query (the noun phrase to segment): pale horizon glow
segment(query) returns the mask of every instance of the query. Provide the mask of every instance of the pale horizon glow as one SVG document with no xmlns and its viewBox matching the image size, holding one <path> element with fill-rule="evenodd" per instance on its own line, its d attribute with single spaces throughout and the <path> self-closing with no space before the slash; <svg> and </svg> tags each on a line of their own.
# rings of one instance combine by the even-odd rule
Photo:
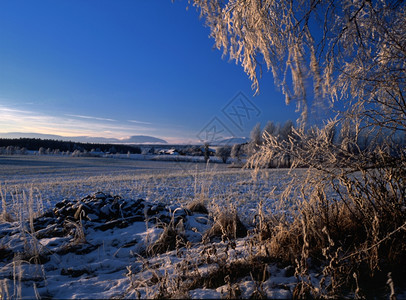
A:
<svg viewBox="0 0 406 300">
<path fill-rule="evenodd" d="M 163 136 L 157 133 L 157 129 L 152 127 L 138 126 L 133 124 L 138 124 L 151 125 L 151 123 L 132 120 L 128 120 L 129 124 L 123 124 L 116 120 L 91 116 L 85 116 L 64 114 L 65 116 L 59 117 L 46 115 L 31 111 L 10 108 L 0 105 L 0 134 L 11 133 L 24 133 L 47 134 L 56 135 L 64 137 L 83 137 L 106 138 L 114 138 L 120 140 L 125 140 L 138 135 L 150 136 L 162 139 L 169 143 L 178 144 L 191 144 L 198 143 L 198 140 L 191 138 L 187 139 L 174 136 Z M 106 125 L 101 121 L 110 121 Z M 116 122 L 118 125 L 112 125 L 111 122 Z"/>
<path fill-rule="evenodd" d="M 1 133 L 16 132 L 22 132 L 44 134 L 53 134 L 66 137 L 75 136 L 86 136 L 124 139 L 134 135 L 147 135 L 155 132 L 156 129 L 143 126 L 138 126 L 131 124 L 127 125 L 112 119 L 96 117 L 75 115 L 55 116 L 51 116 L 40 113 L 9 108 L 0 105 L 0 121 Z M 103 121 L 108 121 L 108 124 L 104 124 Z M 136 132 L 143 132 L 143 134 L 139 134 Z M 117 123 L 112 124 L 111 122 Z"/>
</svg>

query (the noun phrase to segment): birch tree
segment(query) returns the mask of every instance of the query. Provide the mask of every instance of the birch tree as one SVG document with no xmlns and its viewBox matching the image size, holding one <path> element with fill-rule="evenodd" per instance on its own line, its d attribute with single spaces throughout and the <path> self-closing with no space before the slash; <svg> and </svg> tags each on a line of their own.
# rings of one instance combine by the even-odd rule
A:
<svg viewBox="0 0 406 300">
<path fill-rule="evenodd" d="M 257 123 L 251 131 L 250 134 L 249 151 L 249 155 L 253 155 L 259 148 L 261 144 L 261 132 L 260 123 Z"/>
<path fill-rule="evenodd" d="M 288 104 L 295 101 L 303 123 L 307 119 L 310 105 L 331 108 L 336 101 L 346 101 L 351 108 L 348 113 L 355 114 L 370 124 L 392 129 L 405 130 L 405 121 L 406 105 L 405 99 L 406 67 L 406 4 L 402 1 L 364 0 L 195 0 L 192 2 L 199 10 L 211 32 L 210 36 L 214 38 L 216 47 L 242 67 L 252 81 L 252 86 L 257 94 L 260 90 L 260 78 L 264 69 L 272 72 L 275 84 L 280 88 Z M 313 99 L 308 99 L 311 93 Z M 312 90 L 307 89 L 310 84 Z"/>
<path fill-rule="evenodd" d="M 308 240 L 312 245 L 312 252 L 325 257 L 327 261 L 325 270 L 331 283 L 328 288 L 334 293 L 344 282 L 351 287 L 349 273 L 362 275 L 357 280 L 367 282 L 378 270 L 405 272 L 399 266 L 406 263 L 406 173 L 406 148 L 395 144 L 394 140 L 402 140 L 406 132 L 406 2 L 396 0 L 194 0 L 193 4 L 197 7 L 209 28 L 216 47 L 232 60 L 241 65 L 251 80 L 255 93 L 260 93 L 261 73 L 266 70 L 272 73 L 274 82 L 284 95 L 287 104 L 294 101 L 300 114 L 299 127 L 292 129 L 288 139 L 283 140 L 265 131 L 263 144 L 248 160 L 248 166 L 257 166 L 289 157 L 291 167 L 307 167 L 306 176 L 290 183 L 281 194 L 281 200 L 291 206 L 292 196 L 297 201 L 294 221 L 285 223 L 283 216 L 275 224 L 287 224 L 285 231 L 275 230 L 270 238 L 285 246 L 276 252 L 295 248 L 300 250 L 294 253 L 297 265 L 296 272 L 305 279 L 308 269 L 307 260 L 310 256 Z M 325 120 L 324 125 L 304 130 L 311 109 L 336 109 L 337 102 L 344 109 L 331 120 Z M 365 136 L 374 138 L 372 146 L 359 147 L 359 141 Z M 287 231 L 295 237 L 303 233 L 303 241 L 283 239 Z M 335 143 L 336 129 L 339 130 L 340 143 Z M 303 288 L 296 295 L 308 296 Z M 325 249 L 330 249 L 334 255 L 326 255 Z M 297 286 L 310 287 L 310 282 Z"/>
</svg>

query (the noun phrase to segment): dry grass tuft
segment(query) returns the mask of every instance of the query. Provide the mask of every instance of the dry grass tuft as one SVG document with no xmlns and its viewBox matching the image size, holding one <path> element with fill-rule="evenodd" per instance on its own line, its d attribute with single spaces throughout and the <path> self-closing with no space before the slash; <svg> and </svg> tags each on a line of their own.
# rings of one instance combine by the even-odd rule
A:
<svg viewBox="0 0 406 300">
<path fill-rule="evenodd" d="M 162 222 L 158 223 L 157 226 L 163 227 L 164 230 L 157 241 L 147 247 L 146 252 L 148 256 L 153 256 L 167 252 L 173 250 L 178 249 L 186 245 L 187 241 L 185 234 L 185 229 L 183 223 L 183 219 L 174 217 L 177 211 L 176 209 L 172 214 L 171 220 L 170 220 L 169 224 Z"/>
<path fill-rule="evenodd" d="M 198 199 L 189 203 L 186 207 L 186 208 L 192 212 L 197 213 L 205 214 L 209 214 L 209 212 L 204 202 L 199 199 Z"/>
<path fill-rule="evenodd" d="M 213 270 L 205 276 L 198 277 L 190 284 L 189 289 L 202 288 L 200 287 L 214 289 L 224 285 L 228 283 L 234 283 L 239 279 L 247 276 L 251 276 L 254 281 L 262 282 L 269 278 L 269 275 L 266 269 L 269 262 L 268 258 L 262 257 L 255 257 L 248 261 L 240 260 L 231 262 L 223 261 L 218 260 L 219 267 Z"/>
<path fill-rule="evenodd" d="M 148 246 L 146 251 L 148 256 L 153 256 L 164 253 L 168 251 L 174 250 L 186 245 L 187 241 L 183 234 L 180 233 L 179 230 L 170 224 L 164 227 L 164 231 L 161 234 L 158 240 L 151 245 Z"/>
<path fill-rule="evenodd" d="M 0 215 L 0 222 L 14 222 L 15 220 L 12 216 L 7 210 L 6 193 L 2 185 L 0 183 L 0 191 L 1 205 L 2 211 Z"/>
<path fill-rule="evenodd" d="M 262 150 L 251 160 L 252 166 L 266 165 L 269 160 L 288 155 L 292 161 L 293 168 L 307 165 L 307 177 L 292 181 L 280 196 L 281 201 L 286 202 L 293 198 L 297 201 L 285 215 L 262 215 L 257 221 L 256 236 L 258 241 L 265 243 L 267 255 L 288 261 L 296 265 L 296 275 L 300 280 L 295 292 L 295 297 L 317 297 L 355 294 L 362 297 L 377 295 L 381 297 L 388 293 L 387 278 L 390 272 L 392 286 L 403 282 L 406 272 L 403 267 L 406 263 L 406 149 L 396 149 L 384 139 L 365 149 L 358 148 L 356 137 L 347 136 L 342 145 L 334 143 L 330 137 L 333 124 L 310 133 L 295 130 L 290 140 L 282 142 L 268 136 Z M 321 270 L 323 275 L 320 286 L 314 286 L 309 279 L 310 271 L 315 268 Z"/>
<path fill-rule="evenodd" d="M 15 220 L 7 211 L 3 210 L 3 211 L 0 215 L 0 222 L 10 222 L 10 223 L 15 221 Z"/>
<path fill-rule="evenodd" d="M 227 240 L 241 238 L 247 236 L 247 229 L 240 219 L 235 209 L 229 209 L 225 210 L 217 209 L 214 218 L 214 223 L 212 227 L 204 234 L 203 240 L 210 240 L 216 237 L 220 237 L 223 240 Z"/>
</svg>

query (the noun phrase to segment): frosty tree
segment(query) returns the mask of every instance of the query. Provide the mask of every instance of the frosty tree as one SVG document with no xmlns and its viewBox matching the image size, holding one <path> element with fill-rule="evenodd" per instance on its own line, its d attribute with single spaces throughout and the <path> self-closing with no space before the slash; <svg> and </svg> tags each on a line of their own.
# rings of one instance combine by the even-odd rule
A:
<svg viewBox="0 0 406 300">
<path fill-rule="evenodd" d="M 406 65 L 406 14 L 404 1 L 339 0 L 194 0 L 193 2 L 200 10 L 201 15 L 209 26 L 217 48 L 241 65 L 252 81 L 254 90 L 259 93 L 259 79 L 264 67 L 272 72 L 276 86 L 280 87 L 288 103 L 295 100 L 303 122 L 308 116 L 309 106 L 308 95 L 313 94 L 312 105 L 331 107 L 336 100 L 350 101 L 351 113 L 355 113 L 370 124 L 382 126 L 391 129 L 405 130 L 405 121 L 406 105 L 405 101 Z M 307 88 L 312 85 L 312 92 Z"/>
<path fill-rule="evenodd" d="M 216 156 L 220 158 L 221 158 L 222 162 L 225 163 L 226 163 L 231 154 L 231 147 L 229 146 L 221 146 L 223 147 L 218 147 L 216 151 Z"/>
<path fill-rule="evenodd" d="M 249 150 L 248 148 L 249 155 L 253 155 L 258 149 L 261 144 L 261 132 L 260 123 L 257 123 L 251 131 L 250 134 Z"/>
<path fill-rule="evenodd" d="M 278 130 L 274 123 L 272 121 L 268 121 L 265 126 L 263 130 L 264 134 L 265 132 L 270 135 L 274 134 Z"/>
<path fill-rule="evenodd" d="M 286 221 L 283 216 L 271 216 L 277 220 L 268 227 L 274 229 L 265 232 L 270 241 L 277 241 L 267 249 L 279 255 L 288 249 L 297 249 L 293 254 L 302 283 L 297 285 L 296 298 L 309 297 L 309 288 L 314 298 L 321 298 L 320 289 L 310 287 L 308 258 L 326 258 L 324 271 L 330 283 L 322 293 L 328 296 L 335 295 L 341 288 L 355 286 L 348 274 L 360 275 L 355 280 L 367 282 L 378 273 L 400 272 L 399 278 L 406 276 L 405 270 L 398 267 L 406 263 L 406 146 L 400 142 L 405 140 L 406 128 L 406 3 L 399 0 L 193 0 L 211 30 L 217 48 L 241 65 L 252 81 L 254 91 L 259 92 L 259 79 L 264 68 L 273 73 L 274 82 L 286 97 L 286 104 L 294 100 L 301 115 L 298 129 L 288 125 L 280 130 L 286 138 L 278 139 L 271 127 L 264 131 L 262 145 L 248 160 L 248 166 L 266 167 L 275 162 L 285 162 L 293 168 L 306 167 L 305 177 L 294 177 L 279 196 L 288 212 L 292 200 L 297 201 L 292 221 Z M 326 108 L 332 110 L 337 102 L 341 104 L 342 112 L 322 125 L 305 130 L 306 121 L 312 108 Z M 290 235 L 294 239 L 284 238 Z"/>
</svg>

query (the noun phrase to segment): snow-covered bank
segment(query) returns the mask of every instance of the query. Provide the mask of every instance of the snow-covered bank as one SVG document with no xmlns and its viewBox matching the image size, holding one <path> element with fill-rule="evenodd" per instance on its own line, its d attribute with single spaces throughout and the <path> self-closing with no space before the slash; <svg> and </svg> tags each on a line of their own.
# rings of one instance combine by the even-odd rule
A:
<svg viewBox="0 0 406 300">
<path fill-rule="evenodd" d="M 266 274 L 263 280 L 250 278 L 250 272 L 240 273 L 240 277 L 232 275 L 225 279 L 212 274 L 224 272 L 223 267 L 227 265 L 232 266 L 244 265 L 256 250 L 248 246 L 248 237 L 223 241 L 219 237 L 211 242 L 202 242 L 202 238 L 213 223 L 211 216 L 196 209 L 129 199 L 98 193 L 75 202 L 65 201 L 57 203 L 53 209 L 38 217 L 25 222 L 7 222 L 0 225 L 1 246 L 0 273 L 1 282 L 0 289 L 2 298 L 110 298 L 115 297 L 132 298 L 136 297 L 149 298 L 162 294 L 163 284 L 167 290 L 175 292 L 176 282 L 183 278 L 182 284 L 178 283 L 179 291 L 192 298 L 219 298 L 229 293 L 237 293 L 245 299 L 260 291 L 270 298 L 291 298 L 296 280 L 293 276 L 292 267 L 287 266 L 277 267 L 277 263 L 263 265 L 261 271 Z M 164 239 L 169 227 L 175 235 Z M 184 290 L 185 286 L 191 287 L 190 291 Z"/>
</svg>

